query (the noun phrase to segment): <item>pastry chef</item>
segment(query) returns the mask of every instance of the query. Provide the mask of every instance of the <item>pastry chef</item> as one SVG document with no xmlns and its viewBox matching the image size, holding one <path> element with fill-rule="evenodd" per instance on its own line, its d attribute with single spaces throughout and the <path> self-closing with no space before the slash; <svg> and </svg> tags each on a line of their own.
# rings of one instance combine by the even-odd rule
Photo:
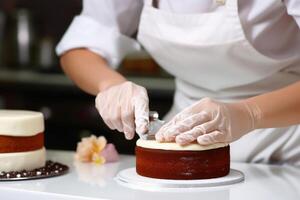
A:
<svg viewBox="0 0 300 200">
<path fill-rule="evenodd" d="M 142 134 L 147 131 L 149 109 L 147 92 L 145 88 L 130 81 L 114 70 L 126 55 L 143 47 L 166 71 L 175 76 L 176 86 L 174 104 L 167 117 L 168 121 L 156 135 L 156 140 L 163 142 L 175 141 L 181 145 L 197 142 L 203 146 L 221 142 L 231 143 L 231 156 L 234 161 L 300 164 L 300 125 L 300 87 L 300 0 L 294 0 L 172 0 L 84 0 L 82 13 L 76 16 L 57 47 L 57 54 L 61 56 L 61 64 L 66 74 L 83 90 L 96 96 L 96 107 L 108 127 L 125 133 L 126 139 L 133 139 L 135 132 Z M 137 33 L 136 39 L 131 38 Z"/>
</svg>

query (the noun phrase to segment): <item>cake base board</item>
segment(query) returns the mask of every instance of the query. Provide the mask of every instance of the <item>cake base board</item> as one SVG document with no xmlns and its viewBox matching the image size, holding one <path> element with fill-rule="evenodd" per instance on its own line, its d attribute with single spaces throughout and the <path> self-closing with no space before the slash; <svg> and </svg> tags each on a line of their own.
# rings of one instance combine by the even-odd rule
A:
<svg viewBox="0 0 300 200">
<path fill-rule="evenodd" d="M 144 177 L 137 174 L 135 168 L 129 168 L 119 172 L 115 178 L 115 180 L 121 185 L 133 189 L 146 190 L 150 191 L 157 190 L 163 190 L 165 189 L 170 190 L 175 189 L 177 190 L 182 188 L 186 189 L 187 188 L 199 188 L 219 186 L 223 186 L 230 185 L 244 181 L 244 174 L 240 171 L 234 169 L 230 169 L 229 175 L 222 177 L 209 179 L 189 180 L 178 180 L 160 179 Z"/>
<path fill-rule="evenodd" d="M 20 181 L 25 180 L 40 179 L 53 177 L 60 176 L 65 174 L 69 172 L 69 167 L 65 165 L 58 162 L 55 162 L 48 160 L 45 165 L 46 166 L 38 168 L 31 170 L 14 171 L 6 172 L 0 172 L 0 182 L 3 181 Z"/>
</svg>

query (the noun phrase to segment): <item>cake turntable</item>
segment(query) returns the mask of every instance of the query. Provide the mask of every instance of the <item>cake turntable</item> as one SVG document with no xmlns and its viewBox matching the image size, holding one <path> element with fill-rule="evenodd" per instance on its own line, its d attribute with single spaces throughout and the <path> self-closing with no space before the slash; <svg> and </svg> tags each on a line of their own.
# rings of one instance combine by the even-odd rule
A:
<svg viewBox="0 0 300 200">
<path fill-rule="evenodd" d="M 230 169 L 229 175 L 222 177 L 209 179 L 189 180 L 179 180 L 159 179 L 144 177 L 137 174 L 135 168 L 129 168 L 119 172 L 115 178 L 115 180 L 121 185 L 133 189 L 143 190 L 150 191 L 157 191 L 168 190 L 168 191 L 184 189 L 197 189 L 207 187 L 223 186 L 235 184 L 244 181 L 244 174 L 239 171 L 234 169 Z"/>
</svg>

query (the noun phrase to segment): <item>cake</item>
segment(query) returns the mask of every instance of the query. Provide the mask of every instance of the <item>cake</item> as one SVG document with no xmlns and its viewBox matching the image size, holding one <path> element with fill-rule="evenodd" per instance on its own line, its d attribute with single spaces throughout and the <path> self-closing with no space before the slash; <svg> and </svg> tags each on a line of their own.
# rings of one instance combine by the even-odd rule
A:
<svg viewBox="0 0 300 200">
<path fill-rule="evenodd" d="M 230 167 L 230 158 L 229 145 L 226 143 L 222 143 L 206 146 L 202 146 L 195 143 L 181 147 L 178 143 L 160 143 L 154 140 L 143 140 L 139 139 L 136 144 L 136 171 L 139 175 L 152 178 L 181 180 L 204 179 L 215 178 L 225 176 L 229 173 Z"/>
<path fill-rule="evenodd" d="M 46 156 L 46 151 L 44 145 L 44 119 L 42 113 L 38 112 L 29 111 L 13 110 L 0 110 L 0 172 L 18 171 L 25 170 L 31 170 L 45 166 Z"/>
</svg>

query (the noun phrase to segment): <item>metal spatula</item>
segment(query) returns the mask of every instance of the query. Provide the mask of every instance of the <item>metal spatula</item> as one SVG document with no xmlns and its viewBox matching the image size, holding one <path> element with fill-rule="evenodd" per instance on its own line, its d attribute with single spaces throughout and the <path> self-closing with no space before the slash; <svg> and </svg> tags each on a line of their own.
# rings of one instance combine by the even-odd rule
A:
<svg viewBox="0 0 300 200">
<path fill-rule="evenodd" d="M 159 115 L 158 112 L 154 111 L 150 111 L 149 114 L 149 121 L 148 132 L 144 133 L 146 134 L 139 135 L 141 139 L 146 140 L 155 140 L 155 135 L 160 128 L 162 127 L 165 122 L 159 119 Z"/>
</svg>

